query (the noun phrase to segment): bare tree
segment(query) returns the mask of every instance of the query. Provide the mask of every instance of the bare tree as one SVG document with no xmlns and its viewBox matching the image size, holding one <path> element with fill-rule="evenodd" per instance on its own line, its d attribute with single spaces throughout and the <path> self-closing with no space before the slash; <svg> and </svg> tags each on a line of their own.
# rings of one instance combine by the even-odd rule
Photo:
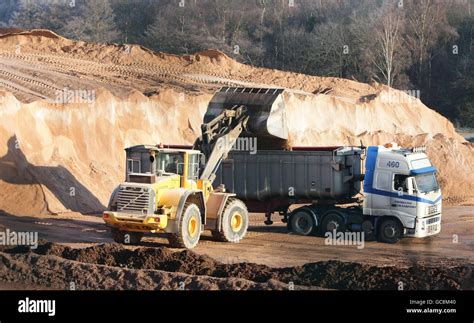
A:
<svg viewBox="0 0 474 323">
<path fill-rule="evenodd" d="M 421 86 L 427 74 L 431 73 L 431 62 L 435 55 L 434 48 L 438 46 L 441 39 L 449 40 L 456 36 L 456 31 L 449 25 L 446 15 L 446 10 L 449 3 L 447 2 L 428 0 L 419 0 L 415 1 L 408 1 L 406 4 L 407 10 L 407 43 L 412 55 L 416 68 L 415 80 Z M 427 87 L 430 88 L 430 78 L 429 74 Z"/>
<path fill-rule="evenodd" d="M 65 23 L 65 22 L 72 11 L 70 6 L 68 6 L 66 2 L 62 3 L 51 3 L 43 1 L 38 1 L 36 2 L 28 0 L 20 0 L 17 5 L 17 9 L 12 15 L 10 25 L 25 29 L 32 29 L 37 28 L 50 29 L 55 31 L 59 31 Z"/>
<path fill-rule="evenodd" d="M 83 39 L 85 40 L 97 42 L 111 42 L 117 40 L 120 34 L 114 21 L 115 15 L 111 6 L 108 0 L 86 0 L 84 7 L 79 15 L 70 19 L 62 31 L 66 34 L 65 35 Z"/>
<path fill-rule="evenodd" d="M 367 56 L 375 68 L 374 78 L 381 80 L 383 82 L 389 86 L 392 87 L 397 76 L 407 64 L 407 62 L 402 60 L 402 53 L 404 52 L 402 30 L 404 21 L 402 16 L 398 9 L 393 9 L 385 14 L 381 15 L 378 23 L 374 27 L 374 39 L 373 48 L 369 48 L 367 52 Z"/>
</svg>

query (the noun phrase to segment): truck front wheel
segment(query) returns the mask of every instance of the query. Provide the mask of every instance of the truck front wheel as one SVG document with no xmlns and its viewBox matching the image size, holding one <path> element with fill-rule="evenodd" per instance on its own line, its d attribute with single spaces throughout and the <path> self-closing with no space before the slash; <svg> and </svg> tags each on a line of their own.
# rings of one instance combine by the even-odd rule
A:
<svg viewBox="0 0 474 323">
<path fill-rule="evenodd" d="M 399 241 L 403 235 L 403 229 L 401 225 L 398 221 L 391 219 L 387 219 L 380 224 L 378 235 L 379 241 L 389 243 L 395 243 Z"/>
<path fill-rule="evenodd" d="M 184 207 L 183 212 L 179 220 L 178 227 L 178 233 L 169 234 L 168 239 L 171 246 L 177 248 L 184 248 L 191 249 L 195 247 L 198 243 L 201 235 L 202 227 L 201 216 L 199 207 L 193 203 L 186 203 Z"/>
<path fill-rule="evenodd" d="M 219 231 L 213 231 L 212 234 L 215 239 L 219 241 L 236 243 L 243 239 L 247 231 L 249 222 L 248 214 L 248 210 L 243 202 L 237 199 L 233 198 L 229 198 L 224 209 L 221 220 L 221 225 Z"/>
</svg>

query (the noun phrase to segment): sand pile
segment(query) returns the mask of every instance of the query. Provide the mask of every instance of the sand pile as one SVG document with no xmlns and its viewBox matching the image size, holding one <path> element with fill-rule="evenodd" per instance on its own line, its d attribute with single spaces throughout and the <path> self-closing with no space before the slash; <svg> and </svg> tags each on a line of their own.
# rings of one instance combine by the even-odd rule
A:
<svg viewBox="0 0 474 323">
<path fill-rule="evenodd" d="M 190 250 L 175 252 L 165 247 L 155 248 L 140 247 L 132 250 L 116 244 L 104 244 L 82 249 L 76 249 L 46 242 L 34 250 L 22 247 L 3 250 L 0 254 L 0 259 L 5 265 L 0 268 L 0 283 L 22 281 L 35 286 L 57 289 L 68 289 L 72 281 L 77 289 L 167 289 L 176 290 L 180 287 L 193 290 L 198 289 L 273 289 L 284 290 L 292 286 L 296 289 L 396 290 L 402 281 L 405 290 L 442 290 L 473 289 L 472 265 L 444 264 L 437 267 L 431 267 L 417 264 L 412 266 L 374 266 L 348 262 L 332 261 L 312 263 L 301 266 L 282 268 L 276 268 L 250 263 L 223 264 L 209 257 L 198 255 Z"/>
<path fill-rule="evenodd" d="M 206 111 L 205 100 L 190 96 L 181 101 L 175 93 L 168 90 L 150 99 L 139 93 L 133 94 L 124 101 L 115 97 L 108 92 L 100 91 L 94 105 L 80 104 L 68 106 L 59 106 L 50 103 L 38 101 L 28 104 L 19 103 L 10 93 L 4 93 L 4 100 L 0 110 L 0 139 L 3 143 L 0 147 L 0 192 L 2 199 L 0 206 L 6 213 L 33 215 L 42 212 L 58 213 L 69 210 L 86 213 L 97 212 L 103 209 L 113 188 L 124 176 L 124 147 L 140 143 L 167 143 L 186 144 L 194 141 L 201 121 L 200 111 Z M 197 107 L 194 116 L 188 113 L 188 106 Z"/>
<path fill-rule="evenodd" d="M 286 104 L 292 145 L 360 145 L 370 145 L 396 141 L 406 146 L 427 144 L 429 154 L 440 173 L 440 178 L 447 201 L 454 203 L 472 203 L 474 199 L 474 147 L 458 135 L 449 121 L 407 94 L 376 84 L 369 85 L 342 79 L 315 77 L 243 65 L 214 50 L 183 56 L 156 53 L 136 45 L 108 45 L 71 41 L 46 30 L 0 35 L 0 210 L 13 214 L 57 213 L 71 210 L 85 213 L 101 211 L 115 185 L 124 178 L 124 147 L 136 144 L 191 144 L 199 134 L 202 117 L 213 92 L 222 86 L 277 86 L 287 88 Z"/>
</svg>

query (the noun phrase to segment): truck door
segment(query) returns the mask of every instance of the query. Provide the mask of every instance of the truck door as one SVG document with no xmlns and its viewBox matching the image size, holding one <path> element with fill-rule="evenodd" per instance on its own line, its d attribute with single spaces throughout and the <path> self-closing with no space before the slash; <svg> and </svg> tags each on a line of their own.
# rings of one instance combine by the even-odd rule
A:
<svg viewBox="0 0 474 323">
<path fill-rule="evenodd" d="M 375 171 L 374 180 L 374 187 L 379 191 L 372 199 L 372 208 L 376 211 L 376 215 L 387 215 L 387 211 L 389 211 L 391 202 L 390 198 L 391 178 L 391 172 L 379 169 Z"/>
<path fill-rule="evenodd" d="M 391 199 L 391 207 L 394 215 L 398 215 L 402 222 L 408 223 L 412 223 L 412 218 L 416 217 L 416 213 L 417 207 L 416 197 L 413 191 L 413 186 L 408 182 L 413 179 L 407 175 L 401 174 L 394 174 L 393 179 L 393 193 Z M 414 226 L 414 220 L 413 223 Z"/>
</svg>

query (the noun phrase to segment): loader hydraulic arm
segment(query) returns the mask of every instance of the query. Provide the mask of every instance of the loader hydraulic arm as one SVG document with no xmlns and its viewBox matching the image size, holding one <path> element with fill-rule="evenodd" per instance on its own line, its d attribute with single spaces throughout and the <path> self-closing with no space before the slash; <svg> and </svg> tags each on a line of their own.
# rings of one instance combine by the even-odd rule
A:
<svg viewBox="0 0 474 323">
<path fill-rule="evenodd" d="M 241 105 L 237 105 L 225 110 L 219 115 L 209 122 L 201 125 L 202 136 L 196 140 L 193 148 L 202 152 L 206 158 L 206 162 L 199 179 L 208 180 L 212 183 L 215 178 L 217 170 L 222 160 L 226 158 L 229 151 L 231 150 L 237 139 L 245 128 L 248 118 L 246 106 Z"/>
<path fill-rule="evenodd" d="M 277 88 L 256 88 L 224 87 L 215 93 L 209 104 L 201 126 L 202 136 L 194 143 L 194 149 L 201 151 L 206 158 L 206 164 L 202 169 L 200 179 L 208 180 L 212 183 L 221 162 L 227 155 L 241 134 L 267 140 L 288 140 L 288 135 L 283 98 L 282 94 L 284 90 Z"/>
</svg>

